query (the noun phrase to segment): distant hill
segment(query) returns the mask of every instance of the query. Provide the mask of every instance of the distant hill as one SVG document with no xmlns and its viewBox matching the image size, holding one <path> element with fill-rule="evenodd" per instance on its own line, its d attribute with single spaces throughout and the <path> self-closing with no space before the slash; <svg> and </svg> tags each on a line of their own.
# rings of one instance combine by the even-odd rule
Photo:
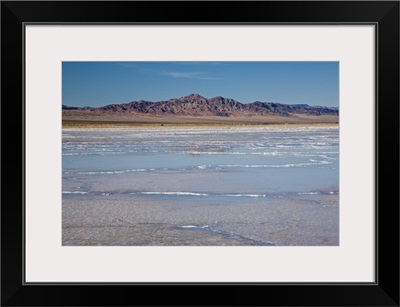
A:
<svg viewBox="0 0 400 307">
<path fill-rule="evenodd" d="M 257 101 L 245 104 L 230 98 L 226 98 L 219 96 L 208 99 L 197 94 L 192 94 L 179 98 L 174 98 L 164 101 L 154 102 L 141 100 L 120 104 L 112 104 L 101 107 L 84 107 L 80 108 L 76 107 L 71 107 L 63 105 L 62 109 L 71 115 L 71 111 L 76 114 L 83 113 L 87 115 L 106 115 L 151 114 L 158 115 L 193 116 L 197 117 L 208 116 L 221 116 L 219 117 L 274 115 L 289 117 L 295 115 L 311 115 L 315 116 L 326 115 L 338 115 L 339 109 L 334 107 L 310 106 L 306 104 L 298 104 L 293 105 L 270 102 L 263 102 Z"/>
<path fill-rule="evenodd" d="M 120 104 L 113 104 L 100 107 L 80 107 L 62 106 L 62 117 L 63 125 L 75 126 L 84 125 L 92 125 L 149 124 L 270 124 L 298 124 L 339 123 L 339 108 L 332 107 L 310 106 L 306 104 L 289 105 L 271 102 L 256 102 L 244 104 L 232 99 L 219 96 L 208 99 L 197 94 L 192 94 L 181 98 L 174 98 L 164 101 L 154 102 L 141 100 Z"/>
</svg>

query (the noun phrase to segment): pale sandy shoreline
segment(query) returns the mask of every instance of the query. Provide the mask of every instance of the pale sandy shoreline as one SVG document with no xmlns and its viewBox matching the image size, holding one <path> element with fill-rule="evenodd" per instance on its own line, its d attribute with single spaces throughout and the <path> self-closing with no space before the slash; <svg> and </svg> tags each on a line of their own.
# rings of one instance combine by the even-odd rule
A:
<svg viewBox="0 0 400 307">
<path fill-rule="evenodd" d="M 112 128 L 137 129 L 159 129 L 182 128 L 218 128 L 241 127 L 284 127 L 288 128 L 303 127 L 337 127 L 340 125 L 337 123 L 254 123 L 237 123 L 233 122 L 211 123 L 155 123 L 129 122 L 131 123 L 123 122 L 114 123 L 108 122 L 62 122 L 62 129 L 90 129 L 97 128 L 101 129 Z"/>
<path fill-rule="evenodd" d="M 124 116 L 107 115 L 101 116 L 74 116 L 62 113 L 62 128 L 109 128 L 163 127 L 213 127 L 242 126 L 272 126 L 283 125 L 287 126 L 300 125 L 304 126 L 327 125 L 338 125 L 339 121 L 339 116 L 325 115 L 312 116 L 308 115 L 284 116 L 230 116 L 226 117 L 210 116 L 154 116 L 146 115 Z"/>
</svg>

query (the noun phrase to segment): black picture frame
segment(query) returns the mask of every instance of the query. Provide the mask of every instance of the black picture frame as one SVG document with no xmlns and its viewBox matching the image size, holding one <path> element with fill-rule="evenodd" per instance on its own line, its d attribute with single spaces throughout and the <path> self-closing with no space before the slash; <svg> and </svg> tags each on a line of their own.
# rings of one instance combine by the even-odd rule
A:
<svg viewBox="0 0 400 307">
<path fill-rule="evenodd" d="M 204 305 L 231 306 L 399 306 L 399 1 L 261 1 L 251 2 L 229 1 L 202 2 L 108 1 L 2 1 L 1 9 L 1 179 L 1 306 L 161 306 L 199 306 Z M 25 168 L 24 93 L 24 25 L 32 22 L 47 24 L 93 23 L 146 23 L 187 24 L 191 23 L 238 24 L 254 23 L 265 24 L 371 24 L 376 26 L 376 198 L 376 282 L 363 284 L 339 283 L 304 284 L 266 283 L 161 283 L 111 284 L 107 283 L 89 284 L 25 284 L 24 279 L 24 255 L 23 217 L 25 183 L 24 172 Z"/>
</svg>

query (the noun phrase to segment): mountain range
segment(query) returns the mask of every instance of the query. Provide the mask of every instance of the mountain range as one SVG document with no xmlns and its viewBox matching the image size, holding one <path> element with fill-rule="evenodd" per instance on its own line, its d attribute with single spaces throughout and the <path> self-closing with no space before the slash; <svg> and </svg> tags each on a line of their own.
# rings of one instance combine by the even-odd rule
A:
<svg viewBox="0 0 400 307">
<path fill-rule="evenodd" d="M 114 117 L 120 115 L 134 115 L 181 116 L 187 116 L 200 117 L 205 116 L 232 117 L 263 116 L 272 116 L 289 117 L 299 115 L 319 116 L 324 115 L 338 116 L 339 112 L 337 107 L 310 106 L 306 104 L 283 104 L 271 102 L 265 102 L 257 101 L 250 103 L 242 103 L 230 98 L 226 98 L 219 96 L 208 99 L 198 94 L 192 94 L 179 98 L 174 98 L 164 101 L 153 102 L 142 100 L 119 104 L 112 104 L 100 107 L 78 107 L 62 106 L 63 116 L 79 115 L 79 114 L 99 116 L 104 115 L 111 115 Z"/>
</svg>

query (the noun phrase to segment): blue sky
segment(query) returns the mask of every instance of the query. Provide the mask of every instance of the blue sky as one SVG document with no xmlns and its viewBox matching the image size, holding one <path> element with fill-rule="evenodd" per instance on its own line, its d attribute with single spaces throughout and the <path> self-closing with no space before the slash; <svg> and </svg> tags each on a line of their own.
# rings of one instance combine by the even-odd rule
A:
<svg viewBox="0 0 400 307">
<path fill-rule="evenodd" d="M 159 101 L 182 97 L 194 93 L 199 94 L 207 98 L 218 96 L 235 99 L 243 103 L 258 101 L 288 104 L 303 104 L 338 107 L 339 97 L 339 62 L 334 62 L 62 62 L 62 104 L 70 106 L 89 106 L 96 107 L 114 103 L 119 104 L 137 100 Z"/>
</svg>

